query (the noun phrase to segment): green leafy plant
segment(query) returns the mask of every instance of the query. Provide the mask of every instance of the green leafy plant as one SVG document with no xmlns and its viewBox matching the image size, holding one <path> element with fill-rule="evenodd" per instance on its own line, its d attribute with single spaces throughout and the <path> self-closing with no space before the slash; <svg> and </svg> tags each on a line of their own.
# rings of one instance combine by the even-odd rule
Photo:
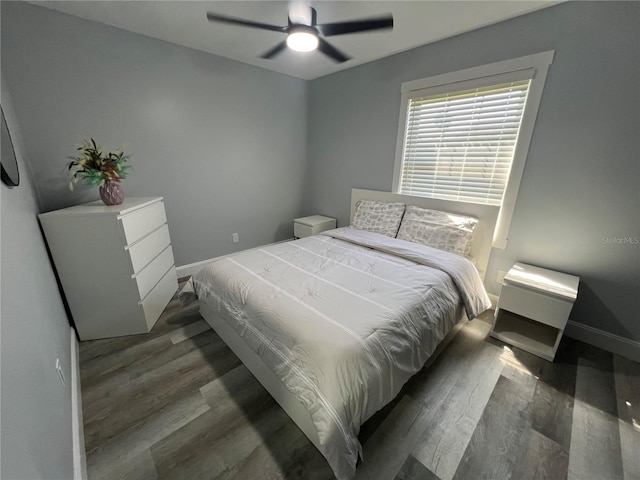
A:
<svg viewBox="0 0 640 480">
<path fill-rule="evenodd" d="M 82 144 L 77 146 L 79 155 L 75 157 L 67 157 L 72 160 L 68 165 L 68 169 L 72 175 L 72 179 L 69 185 L 70 189 L 73 190 L 73 185 L 81 180 L 85 183 L 92 186 L 103 186 L 108 182 L 119 182 L 126 177 L 131 166 L 127 164 L 129 160 L 129 156 L 122 151 L 122 147 L 113 152 L 103 154 L 100 148 L 96 143 L 92 137 L 89 141 L 84 140 Z"/>
</svg>

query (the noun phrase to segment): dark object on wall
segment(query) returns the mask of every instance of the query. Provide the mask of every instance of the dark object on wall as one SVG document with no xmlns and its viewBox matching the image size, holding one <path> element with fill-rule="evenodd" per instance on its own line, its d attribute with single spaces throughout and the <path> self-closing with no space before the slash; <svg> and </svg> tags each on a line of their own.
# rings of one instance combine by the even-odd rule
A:
<svg viewBox="0 0 640 480">
<path fill-rule="evenodd" d="M 3 111 L 0 106 L 0 111 L 2 112 L 1 129 L 1 155 L 0 159 L 1 169 L 1 178 L 3 182 L 10 186 L 19 186 L 19 173 L 17 161 L 15 153 Z"/>
</svg>

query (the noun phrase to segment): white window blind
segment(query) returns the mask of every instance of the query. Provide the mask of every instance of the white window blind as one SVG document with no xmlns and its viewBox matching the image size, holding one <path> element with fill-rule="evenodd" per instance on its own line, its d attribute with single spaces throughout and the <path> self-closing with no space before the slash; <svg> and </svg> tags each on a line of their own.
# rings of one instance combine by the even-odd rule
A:
<svg viewBox="0 0 640 480">
<path fill-rule="evenodd" d="M 500 206 L 508 180 L 533 71 L 527 70 L 409 92 L 400 182 L 400 193 L 435 198 Z"/>
</svg>

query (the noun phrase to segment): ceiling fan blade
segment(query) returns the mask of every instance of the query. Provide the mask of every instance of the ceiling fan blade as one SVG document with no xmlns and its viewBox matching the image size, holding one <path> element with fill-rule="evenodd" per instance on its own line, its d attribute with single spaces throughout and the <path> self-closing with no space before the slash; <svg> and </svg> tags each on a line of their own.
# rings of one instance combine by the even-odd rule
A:
<svg viewBox="0 0 640 480">
<path fill-rule="evenodd" d="M 393 15 L 386 15 L 386 16 L 367 19 L 333 23 L 325 24 L 316 26 L 324 36 L 329 36 L 353 33 L 382 29 L 388 29 L 393 28 Z"/>
<path fill-rule="evenodd" d="M 284 25 L 284 27 L 245 20 L 240 18 L 224 16 L 208 12 L 207 11 L 207 17 L 209 21 L 225 23 L 249 27 L 285 33 L 288 27 Z"/>
<path fill-rule="evenodd" d="M 285 49 L 287 45 L 285 40 L 277 45 L 273 48 L 261 55 L 260 58 L 269 59 L 273 58 L 275 56 Z"/>
<path fill-rule="evenodd" d="M 350 57 L 349 57 L 334 47 L 323 39 L 324 38 L 318 37 L 318 50 L 320 51 L 334 60 L 338 62 L 344 62 L 350 60 Z"/>
</svg>

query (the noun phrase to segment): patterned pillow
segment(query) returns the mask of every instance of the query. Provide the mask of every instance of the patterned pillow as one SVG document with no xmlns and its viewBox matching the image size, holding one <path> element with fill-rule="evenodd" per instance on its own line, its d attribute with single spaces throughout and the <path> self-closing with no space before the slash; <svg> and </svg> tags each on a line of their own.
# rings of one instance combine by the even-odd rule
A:
<svg viewBox="0 0 640 480">
<path fill-rule="evenodd" d="M 386 235 L 392 237 L 396 237 L 405 209 L 405 204 L 401 203 L 388 203 L 365 200 L 357 201 L 356 210 L 351 227 L 357 229 L 370 231 Z"/>
<path fill-rule="evenodd" d="M 478 222 L 476 218 L 434 210 L 425 209 L 408 205 L 397 235 L 397 238 L 414 242 L 465 256 L 469 255 L 472 244 L 474 232 Z"/>
</svg>

